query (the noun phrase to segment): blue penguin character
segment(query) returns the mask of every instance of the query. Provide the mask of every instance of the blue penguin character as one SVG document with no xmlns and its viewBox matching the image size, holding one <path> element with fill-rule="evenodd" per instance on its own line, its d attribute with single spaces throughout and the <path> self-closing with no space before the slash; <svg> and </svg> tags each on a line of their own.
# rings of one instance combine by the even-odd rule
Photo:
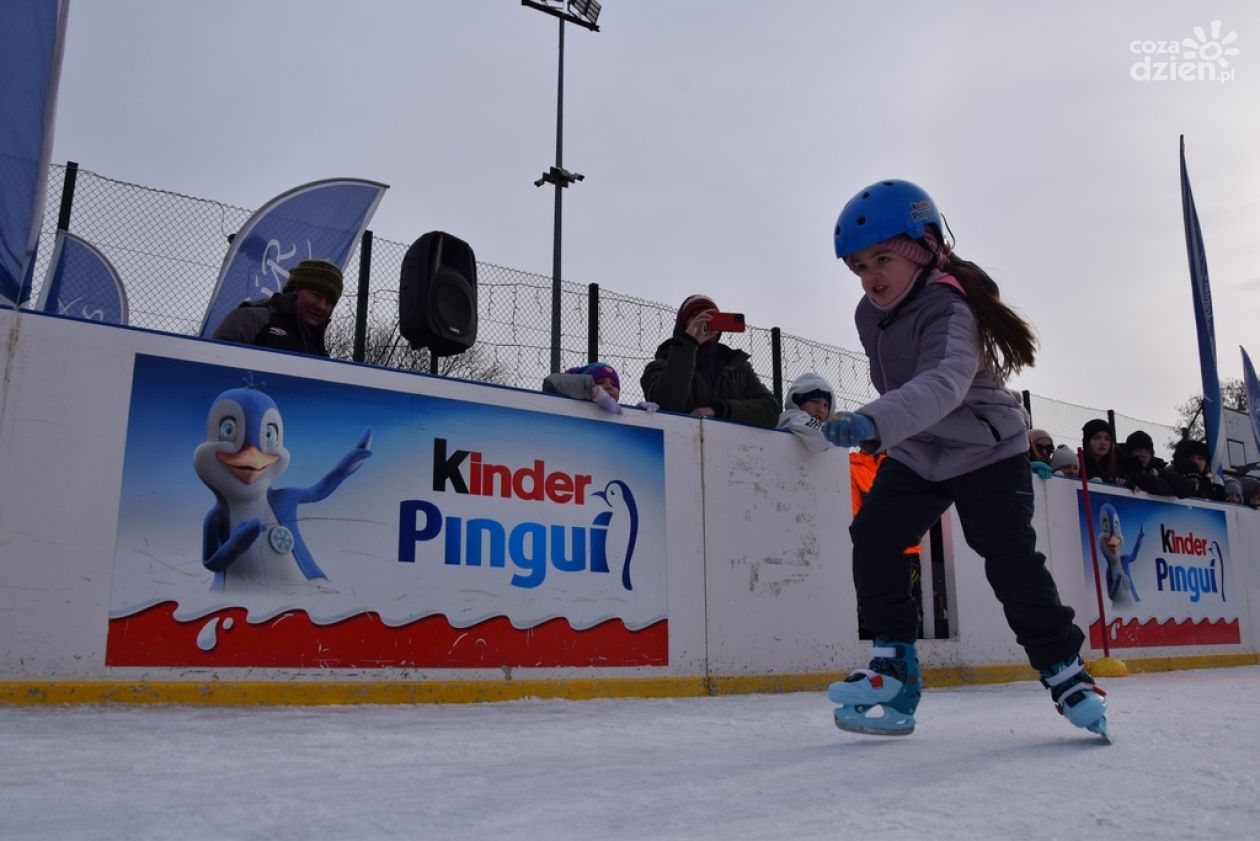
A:
<svg viewBox="0 0 1260 841">
<path fill-rule="evenodd" d="M 596 516 L 594 524 L 608 527 L 608 533 L 604 537 L 604 558 L 592 560 L 592 571 L 596 569 L 597 563 L 601 563 L 607 572 L 607 552 L 609 546 L 613 547 L 614 557 L 618 551 L 624 548 L 622 564 L 622 585 L 627 590 L 632 590 L 630 567 L 637 539 L 638 523 L 638 513 L 633 494 L 625 483 L 619 480 L 611 480 L 603 490 L 592 494 L 605 502 L 611 510 L 602 512 Z"/>
<path fill-rule="evenodd" d="M 256 388 L 232 388 L 218 395 L 207 416 L 206 441 L 195 448 L 193 462 L 197 473 L 217 500 L 205 518 L 203 528 L 203 566 L 215 573 L 211 590 L 252 589 L 301 584 L 326 577 L 309 552 L 298 528 L 297 505 L 325 499 L 370 456 L 371 429 L 367 428 L 356 445 L 329 473 L 310 488 L 272 488 L 290 464 L 290 453 L 284 446 L 283 420 L 274 399 Z"/>
<path fill-rule="evenodd" d="M 1117 509 L 1108 502 L 1101 507 L 1099 517 L 1099 530 L 1098 539 L 1099 547 L 1107 563 L 1106 577 L 1108 594 L 1114 603 L 1118 596 L 1123 598 L 1122 584 L 1136 603 L 1141 601 L 1131 576 L 1131 566 L 1139 553 L 1144 534 L 1144 527 L 1140 528 L 1137 539 L 1131 552 L 1124 555 L 1120 554 L 1124 539 L 1120 518 Z"/>
</svg>

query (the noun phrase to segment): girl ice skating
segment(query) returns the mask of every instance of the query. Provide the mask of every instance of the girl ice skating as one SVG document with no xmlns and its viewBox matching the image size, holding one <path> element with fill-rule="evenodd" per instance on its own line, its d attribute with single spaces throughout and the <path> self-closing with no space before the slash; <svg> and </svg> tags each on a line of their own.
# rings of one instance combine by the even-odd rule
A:
<svg viewBox="0 0 1260 841">
<path fill-rule="evenodd" d="M 1075 725 L 1106 736 L 1105 700 L 1078 656 L 1084 639 L 1036 548 L 1031 519 L 1034 510 L 1025 420 L 1003 380 L 1034 361 L 1035 342 L 1029 325 L 1002 302 L 996 283 L 979 267 L 950 253 L 936 204 L 923 189 L 907 181 L 887 180 L 863 189 L 842 208 L 835 229 L 835 252 L 860 279 L 864 295 L 856 310 L 856 323 L 879 398 L 853 412 L 839 412 L 824 424 L 823 432 L 834 445 L 886 453 L 867 498 L 852 523 L 853 569 L 861 621 L 875 636 L 869 665 L 830 687 L 837 727 L 856 732 L 903 736 L 913 731 L 921 687 L 916 647 L 917 606 L 912 596 L 910 562 L 904 554 L 953 503 L 968 544 L 984 559 L 986 575 L 1018 640 L 1061 712 Z"/>
</svg>

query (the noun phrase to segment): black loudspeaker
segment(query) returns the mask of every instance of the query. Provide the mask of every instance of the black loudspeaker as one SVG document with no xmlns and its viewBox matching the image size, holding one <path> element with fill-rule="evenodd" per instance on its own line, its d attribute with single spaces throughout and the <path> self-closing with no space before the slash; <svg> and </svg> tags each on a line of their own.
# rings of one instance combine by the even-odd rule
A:
<svg viewBox="0 0 1260 841">
<path fill-rule="evenodd" d="M 433 231 L 423 235 L 410 246 L 402 263 L 399 296 L 400 334 L 410 342 L 413 349 L 428 348 L 434 356 L 449 356 L 464 352 L 475 343 L 478 323 L 475 258 L 471 246 L 446 232 Z"/>
</svg>

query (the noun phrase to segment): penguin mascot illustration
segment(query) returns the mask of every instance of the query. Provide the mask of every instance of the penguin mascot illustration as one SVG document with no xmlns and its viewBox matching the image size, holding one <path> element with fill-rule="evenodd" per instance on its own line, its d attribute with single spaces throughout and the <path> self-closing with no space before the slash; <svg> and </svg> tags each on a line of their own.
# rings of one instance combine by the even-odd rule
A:
<svg viewBox="0 0 1260 841">
<path fill-rule="evenodd" d="M 608 530 L 604 540 L 604 572 L 608 560 L 621 561 L 623 587 L 627 590 L 632 590 L 630 567 L 637 539 L 638 523 L 638 513 L 633 494 L 625 483 L 619 480 L 611 480 L 603 490 L 592 494 L 605 502 L 611 510 L 600 512 L 595 519 L 595 525 L 606 526 Z"/>
<path fill-rule="evenodd" d="M 284 446 L 284 429 L 280 410 L 272 398 L 255 387 L 245 387 L 226 390 L 216 398 L 207 417 L 205 442 L 195 448 L 193 460 L 196 473 L 217 499 L 203 524 L 203 565 L 215 574 L 211 590 L 220 591 L 285 587 L 327 578 L 311 555 L 298 529 L 298 505 L 324 500 L 370 456 L 371 428 L 366 429 L 357 444 L 328 474 L 309 488 L 273 488 L 290 464 L 290 453 Z"/>
<path fill-rule="evenodd" d="M 1144 534 L 1144 528 L 1140 528 L 1138 536 L 1131 552 L 1124 555 L 1119 554 L 1124 542 L 1120 518 L 1118 512 L 1114 506 L 1108 503 L 1101 507 L 1099 515 L 1099 530 L 1098 539 L 1099 547 L 1107 563 L 1106 578 L 1108 594 L 1113 603 L 1124 599 L 1126 595 L 1130 595 L 1135 603 L 1141 601 L 1131 576 L 1131 566 L 1139 553 Z"/>
</svg>

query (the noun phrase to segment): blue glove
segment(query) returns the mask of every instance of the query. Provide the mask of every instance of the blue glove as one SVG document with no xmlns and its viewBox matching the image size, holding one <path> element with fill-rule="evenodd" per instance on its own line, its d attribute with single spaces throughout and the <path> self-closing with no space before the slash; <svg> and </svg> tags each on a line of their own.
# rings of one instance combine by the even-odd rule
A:
<svg viewBox="0 0 1260 841">
<path fill-rule="evenodd" d="M 1047 480 L 1054 474 L 1049 465 L 1041 461 L 1032 461 L 1030 466 L 1033 473 L 1035 473 L 1040 479 Z"/>
<path fill-rule="evenodd" d="M 861 414 L 853 412 L 837 412 L 822 425 L 822 431 L 825 438 L 832 444 L 839 447 L 857 447 L 862 441 L 872 440 L 877 437 L 876 427 L 871 419 Z"/>
</svg>

